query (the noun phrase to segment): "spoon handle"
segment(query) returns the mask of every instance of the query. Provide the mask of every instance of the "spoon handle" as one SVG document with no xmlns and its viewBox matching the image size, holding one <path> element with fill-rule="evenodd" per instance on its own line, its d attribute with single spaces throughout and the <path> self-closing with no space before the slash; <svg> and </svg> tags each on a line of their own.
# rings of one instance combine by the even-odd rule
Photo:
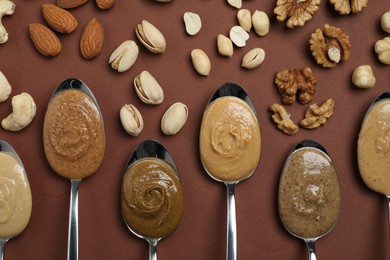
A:
<svg viewBox="0 0 390 260">
<path fill-rule="evenodd" d="M 389 228 L 390 226 L 390 196 L 386 196 L 388 208 L 388 214 Z M 389 235 L 390 237 L 390 232 Z"/>
<path fill-rule="evenodd" d="M 313 240 L 307 240 L 309 241 L 305 241 L 308 249 L 308 252 L 309 260 L 317 260 L 316 256 L 315 241 Z"/>
<path fill-rule="evenodd" d="M 5 245 L 8 240 L 9 239 L 0 239 L 0 260 L 3 260 L 4 254 L 4 249 Z"/>
<path fill-rule="evenodd" d="M 68 249 L 67 260 L 78 260 L 78 191 L 79 185 L 81 180 L 71 180 L 70 204 L 69 215 L 68 238 Z"/>
<path fill-rule="evenodd" d="M 148 239 L 149 245 L 149 260 L 157 260 L 157 245 L 158 239 Z"/>
<path fill-rule="evenodd" d="M 226 183 L 227 191 L 227 212 L 228 210 L 227 219 L 227 260 L 236 260 L 237 258 L 237 243 L 236 222 L 236 218 L 235 197 L 235 183 Z"/>
</svg>

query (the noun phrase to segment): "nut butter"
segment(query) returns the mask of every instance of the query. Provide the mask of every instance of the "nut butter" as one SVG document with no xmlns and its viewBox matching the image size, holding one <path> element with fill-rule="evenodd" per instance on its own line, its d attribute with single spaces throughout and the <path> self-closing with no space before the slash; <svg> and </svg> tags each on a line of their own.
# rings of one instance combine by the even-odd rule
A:
<svg viewBox="0 0 390 260">
<path fill-rule="evenodd" d="M 139 160 L 130 165 L 125 174 L 122 181 L 121 198 L 122 215 L 129 228 L 138 235 L 151 238 L 161 238 L 169 235 L 175 230 L 181 219 L 183 208 L 183 201 L 181 185 L 180 181 L 174 169 L 165 161 L 157 158 L 148 157 Z"/>
<path fill-rule="evenodd" d="M 200 154 L 203 165 L 209 174 L 216 179 L 219 180 L 232 182 L 239 181 L 250 176 L 257 166 L 260 157 L 261 145 L 261 141 L 260 128 L 256 117 L 249 105 L 239 98 L 232 96 L 225 96 L 217 99 L 210 103 L 206 109 L 203 118 L 200 133 Z"/>
<path fill-rule="evenodd" d="M 104 156 L 105 142 L 104 125 L 98 107 L 88 95 L 82 91 L 77 89 L 66 89 L 56 94 L 51 100 L 47 109 L 44 121 L 43 134 L 44 148 L 47 160 L 54 171 L 58 174 L 69 179 L 82 179 L 91 175 L 98 169 L 102 162 Z"/>
</svg>

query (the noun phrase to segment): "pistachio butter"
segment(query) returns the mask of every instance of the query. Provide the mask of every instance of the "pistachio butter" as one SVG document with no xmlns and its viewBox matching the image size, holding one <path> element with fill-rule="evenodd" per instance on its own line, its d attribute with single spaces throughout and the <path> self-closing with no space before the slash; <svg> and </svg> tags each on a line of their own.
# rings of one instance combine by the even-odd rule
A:
<svg viewBox="0 0 390 260">
<path fill-rule="evenodd" d="M 249 105 L 239 98 L 231 96 L 225 96 L 215 100 L 208 105 L 203 116 L 200 133 L 200 154 L 203 165 L 209 174 L 217 180 L 226 181 L 238 181 L 250 176 L 256 168 L 260 158 L 261 146 L 261 139 L 260 128 L 256 117 Z"/>
</svg>

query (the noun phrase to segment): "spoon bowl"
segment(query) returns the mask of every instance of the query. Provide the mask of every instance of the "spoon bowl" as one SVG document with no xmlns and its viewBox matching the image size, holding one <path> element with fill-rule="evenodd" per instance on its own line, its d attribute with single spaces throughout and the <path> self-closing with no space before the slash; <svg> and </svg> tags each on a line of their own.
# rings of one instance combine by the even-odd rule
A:
<svg viewBox="0 0 390 260">
<path fill-rule="evenodd" d="M 125 216 L 126 215 L 125 208 L 123 205 L 123 201 L 125 200 L 124 190 L 126 174 L 130 168 L 138 162 L 145 160 L 155 159 L 160 160 L 168 165 L 168 168 L 170 168 L 178 179 L 180 184 L 180 177 L 174 161 L 171 155 L 163 145 L 157 141 L 153 140 L 146 140 L 139 144 L 130 156 L 127 162 L 123 173 L 122 188 L 122 216 L 127 227 L 134 235 L 138 237 L 147 241 L 149 245 L 149 260 L 157 260 L 157 243 L 167 235 L 160 236 L 158 237 L 145 235 L 131 227 L 130 223 L 129 223 Z M 181 211 L 180 216 L 181 218 Z"/>
<path fill-rule="evenodd" d="M 336 172 L 329 154 L 321 144 L 313 140 L 304 140 L 293 148 L 288 157 L 284 166 L 279 186 L 279 209 L 280 217 L 284 226 L 290 234 L 305 241 L 308 249 L 308 255 L 310 260 L 316 260 L 315 242 L 320 238 L 330 233 L 336 225 L 339 214 L 340 200 L 340 192 Z"/>
<path fill-rule="evenodd" d="M 208 175 L 215 180 L 224 183 L 227 189 L 227 252 L 226 256 L 228 260 L 237 259 L 237 240 L 236 221 L 235 198 L 235 186 L 240 182 L 250 177 L 254 172 L 257 167 L 260 157 L 260 129 L 255 108 L 248 94 L 238 85 L 234 83 L 225 83 L 212 95 L 208 102 L 203 116 L 200 134 L 200 145 L 201 161 L 204 168 Z M 217 161 L 221 159 L 234 161 L 235 167 L 227 170 L 222 170 L 223 174 L 216 174 L 215 166 L 210 166 L 211 159 L 210 154 L 206 155 L 207 151 L 217 151 L 213 155 Z M 244 155 L 243 151 L 248 148 L 248 143 L 252 143 L 253 153 Z M 242 159 L 249 158 L 254 158 L 246 165 L 242 163 Z M 232 107 L 233 111 L 222 112 L 218 112 L 218 109 L 230 109 L 227 107 Z M 216 111 L 216 119 L 214 120 L 208 118 L 213 112 L 210 111 Z M 213 136 L 215 139 L 209 141 L 207 136 Z M 222 161 L 215 164 L 224 165 Z M 232 173 L 233 171 L 240 172 L 240 174 Z M 215 126 L 212 121 L 218 121 Z M 229 121 L 227 115 L 232 116 Z M 225 101 L 230 103 L 221 103 Z"/>
</svg>

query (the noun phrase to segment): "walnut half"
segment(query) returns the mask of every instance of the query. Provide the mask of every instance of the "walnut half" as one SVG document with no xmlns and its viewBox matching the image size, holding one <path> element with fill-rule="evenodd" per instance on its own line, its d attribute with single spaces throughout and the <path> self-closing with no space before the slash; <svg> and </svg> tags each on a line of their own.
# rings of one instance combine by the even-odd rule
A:
<svg viewBox="0 0 390 260">
<path fill-rule="evenodd" d="M 321 0 L 278 0 L 274 9 L 274 14 L 277 16 L 277 20 L 281 22 L 285 21 L 288 16 L 287 24 L 286 22 L 287 27 L 292 28 L 298 26 L 304 26 L 305 22 L 311 20 L 315 12 L 318 10 Z"/>
<path fill-rule="evenodd" d="M 324 67 L 330 68 L 336 66 L 340 61 L 345 61 L 349 60 L 350 54 L 351 45 L 350 40 L 348 35 L 343 32 L 340 28 L 331 26 L 327 24 L 325 24 L 323 29 L 318 29 L 313 33 L 311 34 L 310 45 L 310 49 L 314 58 L 315 58 L 316 62 Z"/>
<path fill-rule="evenodd" d="M 316 104 L 310 105 L 305 114 L 305 117 L 300 123 L 301 126 L 307 129 L 314 129 L 326 123 L 333 113 L 333 111 L 335 104 L 334 100 L 330 97 L 329 99 L 319 106 Z"/>
<path fill-rule="evenodd" d="M 299 129 L 297 125 L 290 119 L 290 115 L 285 109 L 282 105 L 275 103 L 276 104 L 272 104 L 269 108 L 270 111 L 274 113 L 272 116 L 273 121 L 276 123 L 277 128 L 281 130 L 284 133 L 288 135 L 293 135 L 297 133 Z"/>
<path fill-rule="evenodd" d="M 346 15 L 352 13 L 357 13 L 361 12 L 362 8 L 367 7 L 368 3 L 368 0 L 330 0 L 330 4 L 331 2 L 333 4 L 336 11 L 343 15 Z"/>
</svg>

